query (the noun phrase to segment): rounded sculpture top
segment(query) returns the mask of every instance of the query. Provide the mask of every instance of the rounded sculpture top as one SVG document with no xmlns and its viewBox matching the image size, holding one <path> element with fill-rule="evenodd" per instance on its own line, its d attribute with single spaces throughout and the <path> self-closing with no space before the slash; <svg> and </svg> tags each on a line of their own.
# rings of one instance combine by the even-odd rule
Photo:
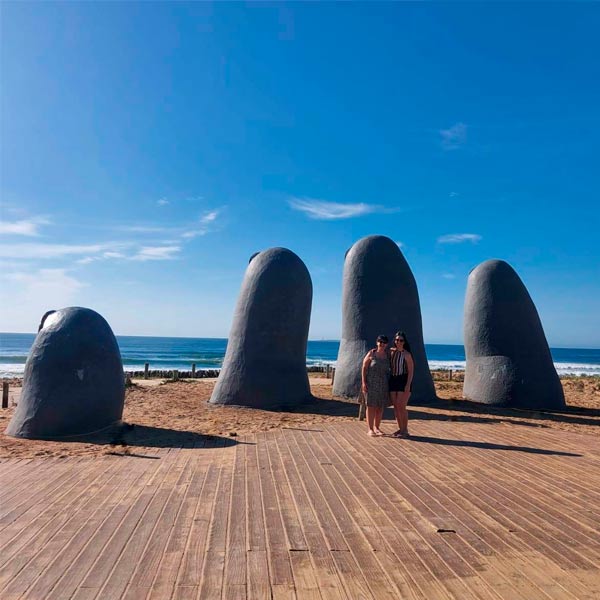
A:
<svg viewBox="0 0 600 600">
<path fill-rule="evenodd" d="M 253 348 L 259 343 L 272 350 L 278 346 L 278 352 L 286 352 L 295 337 L 302 341 L 306 321 L 310 319 L 310 307 L 312 300 L 312 284 L 309 272 L 304 263 L 295 253 L 285 248 L 275 247 L 255 254 L 247 268 L 234 318 L 234 333 L 238 333 L 243 338 L 237 342 L 251 339 Z M 269 332 L 269 339 L 265 339 L 265 332 Z"/>
<path fill-rule="evenodd" d="M 468 278 L 465 305 L 464 333 L 466 350 L 470 355 L 480 356 L 505 355 L 515 357 L 549 352 L 537 310 L 524 284 L 514 269 L 505 260 L 491 259 L 482 263 L 472 270 Z"/>
<path fill-rule="evenodd" d="M 545 409 L 560 408 L 564 406 L 564 394 L 553 363 L 552 358 L 537 310 L 524 284 L 513 268 L 504 260 L 487 260 L 473 269 L 468 277 L 464 316 L 464 337 L 466 364 L 463 394 L 466 399 L 487 404 L 524 408 Z"/>
<path fill-rule="evenodd" d="M 395 331 L 404 330 L 411 341 L 412 353 L 415 364 L 415 372 L 413 382 L 413 401 L 424 402 L 435 399 L 435 392 L 426 356 L 423 340 L 422 323 L 418 290 L 413 274 L 398 245 L 387 236 L 371 235 L 356 242 L 346 253 L 344 266 L 342 304 L 342 335 L 338 357 L 333 393 L 337 396 L 356 397 L 360 391 L 362 361 L 368 349 L 372 348 L 377 336 L 382 333 L 392 336 Z"/>
<path fill-rule="evenodd" d="M 372 235 L 361 239 L 354 244 L 347 253 L 344 266 L 343 295 L 343 337 L 347 339 L 360 338 L 372 339 L 375 331 L 392 329 L 406 324 L 396 322 L 398 311 L 397 302 L 405 303 L 403 296 L 412 302 L 418 295 L 413 274 L 397 244 L 388 237 L 380 235 Z"/>
<path fill-rule="evenodd" d="M 120 423 L 124 404 L 124 380 L 122 363 L 119 348 L 111 328 L 103 317 L 91 309 L 79 307 L 69 307 L 45 314 L 26 363 L 20 401 L 7 430 L 8 435 L 30 438 L 57 438 L 84 435 L 102 430 Z"/>
<path fill-rule="evenodd" d="M 247 406 L 262 408 L 280 406 L 294 406 L 306 402 L 310 397 L 310 390 L 306 368 L 306 351 L 312 299 L 312 285 L 309 273 L 303 262 L 296 254 L 284 248 L 271 248 L 254 255 L 246 270 L 235 311 L 223 365 L 211 398 L 210 403 Z"/>
</svg>

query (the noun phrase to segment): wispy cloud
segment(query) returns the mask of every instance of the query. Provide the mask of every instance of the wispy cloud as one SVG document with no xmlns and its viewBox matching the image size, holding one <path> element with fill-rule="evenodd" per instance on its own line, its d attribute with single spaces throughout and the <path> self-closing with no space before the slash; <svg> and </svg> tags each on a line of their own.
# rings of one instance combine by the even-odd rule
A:
<svg viewBox="0 0 600 600">
<path fill-rule="evenodd" d="M 133 257 L 132 255 L 131 260 L 140 261 L 153 261 L 172 260 L 176 258 L 176 256 L 181 250 L 181 246 L 143 246 Z"/>
<path fill-rule="evenodd" d="M 319 220 L 332 220 L 345 219 L 357 217 L 378 212 L 386 212 L 383 206 L 364 203 L 339 203 L 307 198 L 294 198 L 288 201 L 292 209 L 302 212 L 312 219 Z"/>
<path fill-rule="evenodd" d="M 447 280 L 455 279 L 456 276 L 454 274 L 450 273 L 446 273 L 442 274 L 442 276 L 444 279 L 449 279 Z"/>
<path fill-rule="evenodd" d="M 48 219 L 41 217 L 20 220 L 11 222 L 5 221 L 0 221 L 0 234 L 5 235 L 16 235 L 32 237 L 36 237 L 40 235 L 39 230 L 40 226 L 51 224 Z"/>
<path fill-rule="evenodd" d="M 166 198 L 162 198 L 158 200 L 156 204 L 159 206 L 165 206 L 171 203 Z"/>
<path fill-rule="evenodd" d="M 479 242 L 482 238 L 482 236 L 478 234 L 468 233 L 462 233 L 460 234 L 449 234 L 442 236 L 437 239 L 437 242 L 441 244 L 454 244 L 459 243 L 470 242 L 474 244 Z"/>
<path fill-rule="evenodd" d="M 165 234 L 177 234 L 179 230 L 177 228 L 153 225 L 125 225 L 112 228 L 121 231 L 129 233 L 156 234 L 154 233 Z"/>
<path fill-rule="evenodd" d="M 458 197 L 459 195 L 459 193 L 453 191 L 449 193 L 449 197 L 453 198 L 454 197 Z"/>
<path fill-rule="evenodd" d="M 444 150 L 455 150 L 460 148 L 466 143 L 467 137 L 467 125 L 461 122 L 457 122 L 449 128 L 440 130 L 439 133 L 441 137 L 441 145 Z"/>
<path fill-rule="evenodd" d="M 113 251 L 106 251 L 96 256 L 88 256 L 80 259 L 75 262 L 81 265 L 89 264 L 93 262 L 104 260 L 115 259 L 123 259 L 127 256 L 121 252 Z"/>
<path fill-rule="evenodd" d="M 210 232 L 215 230 L 218 218 L 222 212 L 222 208 L 215 209 L 205 212 L 200 218 L 198 227 L 194 229 L 186 231 L 182 234 L 182 238 L 187 239 L 192 239 L 199 236 L 203 236 Z"/>
<path fill-rule="evenodd" d="M 92 244 L 86 245 L 24 243 L 22 244 L 0 244 L 0 258 L 17 259 L 53 259 L 63 257 L 81 255 L 93 255 L 105 251 L 109 251 L 113 249 L 113 244 Z"/>
</svg>

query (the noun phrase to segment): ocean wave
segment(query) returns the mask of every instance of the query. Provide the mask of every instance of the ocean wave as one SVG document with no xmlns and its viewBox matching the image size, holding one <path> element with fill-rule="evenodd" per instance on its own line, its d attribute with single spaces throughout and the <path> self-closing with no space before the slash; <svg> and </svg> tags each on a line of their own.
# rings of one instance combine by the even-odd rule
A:
<svg viewBox="0 0 600 600">
<path fill-rule="evenodd" d="M 195 362 L 197 371 L 221 368 L 223 358 L 199 359 L 187 361 L 176 360 L 152 361 L 147 359 L 139 361 L 124 358 L 124 371 L 141 371 L 147 361 L 150 366 L 150 370 L 172 370 L 187 371 L 191 370 L 191 364 Z M 567 363 L 555 362 L 554 365 L 559 375 L 591 376 L 600 376 L 600 365 L 591 363 Z M 467 362 L 458 360 L 428 360 L 430 370 L 443 370 L 464 371 Z M 23 377 L 25 363 L 11 363 L 0 363 L 0 378 Z M 337 361 L 318 357 L 307 357 L 306 366 L 335 366 Z"/>
</svg>

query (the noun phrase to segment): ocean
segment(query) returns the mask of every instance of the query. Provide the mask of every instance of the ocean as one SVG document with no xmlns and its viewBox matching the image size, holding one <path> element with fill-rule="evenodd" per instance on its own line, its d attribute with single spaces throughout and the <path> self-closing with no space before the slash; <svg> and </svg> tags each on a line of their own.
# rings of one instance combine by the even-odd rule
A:
<svg viewBox="0 0 600 600">
<path fill-rule="evenodd" d="M 198 370 L 219 368 L 223 360 L 227 343 L 227 339 L 117 336 L 125 370 L 143 370 L 144 364 L 148 361 L 151 370 L 190 370 L 193 362 Z M 28 353 L 35 338 L 35 334 L 0 333 L 0 377 L 9 377 L 22 376 Z M 559 375 L 567 374 L 584 375 L 600 375 L 600 349 L 551 348 L 551 352 Z M 443 369 L 464 370 L 465 366 L 464 346 L 458 345 L 426 344 L 426 350 L 430 369 Z M 339 346 L 339 340 L 310 340 L 307 346 L 307 365 L 316 365 L 335 364 Z"/>
</svg>

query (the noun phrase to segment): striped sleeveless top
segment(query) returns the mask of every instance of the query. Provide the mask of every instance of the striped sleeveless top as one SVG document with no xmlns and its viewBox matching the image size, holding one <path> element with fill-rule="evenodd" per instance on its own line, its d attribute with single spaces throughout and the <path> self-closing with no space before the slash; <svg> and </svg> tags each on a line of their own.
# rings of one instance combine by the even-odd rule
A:
<svg viewBox="0 0 600 600">
<path fill-rule="evenodd" d="M 407 372 L 406 359 L 405 361 L 404 351 L 394 351 L 391 356 L 391 372 L 392 376 L 397 376 L 406 374 Z"/>
</svg>

